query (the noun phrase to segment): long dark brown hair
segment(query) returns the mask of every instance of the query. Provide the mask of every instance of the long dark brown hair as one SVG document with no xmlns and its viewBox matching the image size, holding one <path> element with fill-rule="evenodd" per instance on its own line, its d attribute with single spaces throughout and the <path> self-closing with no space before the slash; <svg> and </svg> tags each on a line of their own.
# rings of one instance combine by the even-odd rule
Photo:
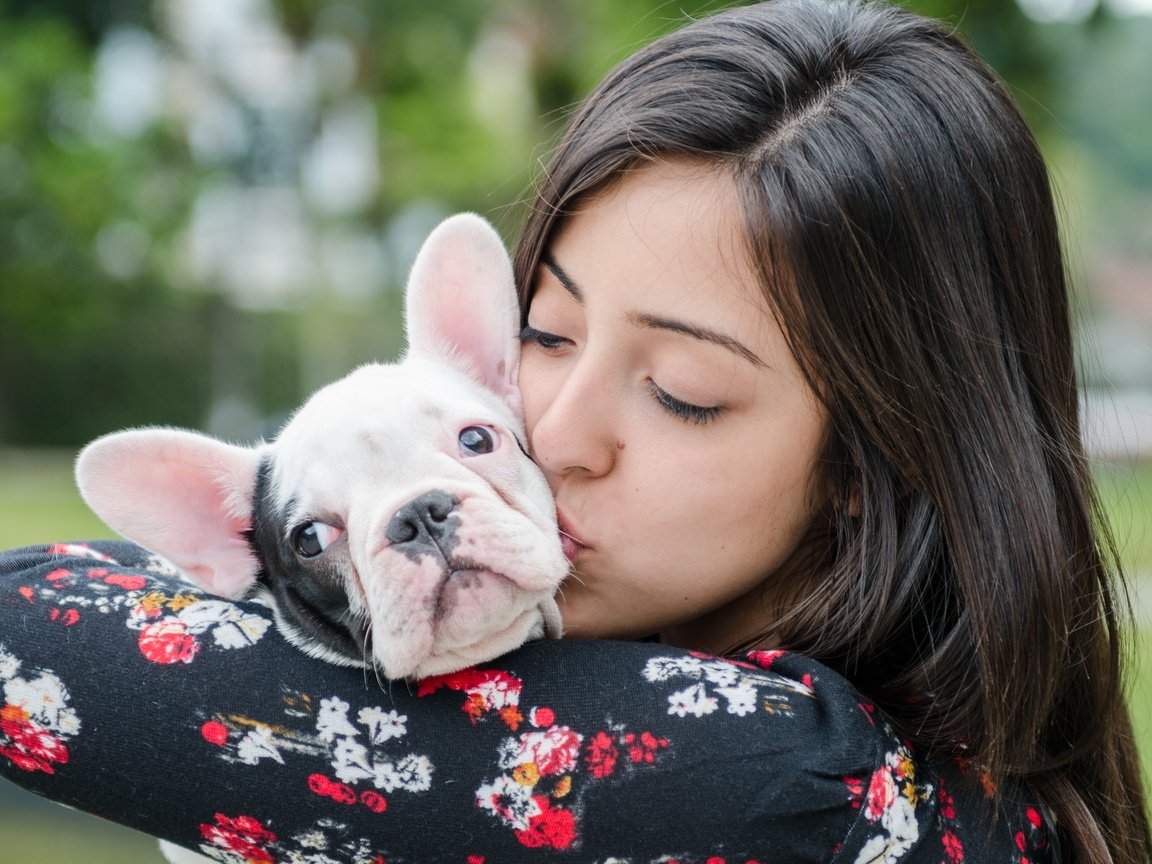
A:
<svg viewBox="0 0 1152 864">
<path fill-rule="evenodd" d="M 738 178 L 749 252 L 761 273 L 765 296 L 831 422 L 823 463 L 832 491 L 826 551 L 778 617 L 764 625 L 777 644 L 805 652 L 841 671 L 884 709 L 905 736 L 929 752 L 964 751 L 998 778 L 1023 778 L 1055 815 L 1064 859 L 1073 862 L 1148 862 L 1151 846 L 1142 785 L 1121 678 L 1122 632 L 1128 610 L 1113 545 L 1099 515 L 1080 437 L 1066 276 L 1047 171 L 1031 133 L 994 73 L 942 25 L 891 6 L 853 0 L 775 0 L 697 20 L 623 61 L 582 104 L 541 179 L 514 263 L 526 307 L 540 258 L 564 218 L 580 203 L 653 159 L 701 159 Z"/>
</svg>

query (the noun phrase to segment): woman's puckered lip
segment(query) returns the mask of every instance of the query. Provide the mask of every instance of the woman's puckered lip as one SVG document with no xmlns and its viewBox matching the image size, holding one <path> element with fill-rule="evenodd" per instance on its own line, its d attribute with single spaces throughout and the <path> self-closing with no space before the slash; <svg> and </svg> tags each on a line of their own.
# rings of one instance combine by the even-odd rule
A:
<svg viewBox="0 0 1152 864">
<path fill-rule="evenodd" d="M 570 550 L 577 553 L 585 550 L 595 548 L 585 541 L 579 529 L 575 528 L 569 519 L 563 512 L 558 510 L 557 517 L 558 529 L 565 547 L 565 553 L 568 554 Z M 569 554 L 569 559 L 573 556 Z"/>
</svg>

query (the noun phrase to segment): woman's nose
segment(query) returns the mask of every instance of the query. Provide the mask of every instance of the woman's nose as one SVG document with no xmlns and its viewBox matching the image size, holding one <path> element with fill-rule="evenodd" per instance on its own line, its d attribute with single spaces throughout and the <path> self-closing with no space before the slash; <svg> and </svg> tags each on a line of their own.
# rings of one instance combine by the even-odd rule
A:
<svg viewBox="0 0 1152 864">
<path fill-rule="evenodd" d="M 615 461 L 617 434 L 613 427 L 615 412 L 610 388 L 591 366 L 576 362 L 563 374 L 552 375 L 546 392 L 533 402 L 543 408 L 535 418 L 529 416 L 529 438 L 534 458 L 547 474 L 600 476 L 610 471 Z"/>
</svg>

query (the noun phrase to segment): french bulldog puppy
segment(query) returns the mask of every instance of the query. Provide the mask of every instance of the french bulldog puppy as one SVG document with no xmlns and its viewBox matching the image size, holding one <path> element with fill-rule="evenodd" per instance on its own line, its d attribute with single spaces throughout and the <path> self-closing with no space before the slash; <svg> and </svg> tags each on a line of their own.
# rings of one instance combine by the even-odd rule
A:
<svg viewBox="0 0 1152 864">
<path fill-rule="evenodd" d="M 519 314 L 509 258 L 495 229 L 477 215 L 460 214 L 445 221 L 426 240 L 411 271 L 405 299 L 406 353 L 397 363 L 366 365 L 312 395 L 270 443 L 239 447 L 190 431 L 167 429 L 126 430 L 101 437 L 83 449 L 76 463 L 77 486 L 88 505 L 116 532 L 172 562 L 187 579 L 212 593 L 233 599 L 249 596 L 268 602 L 285 637 L 309 654 L 336 664 L 375 667 L 387 678 L 418 678 L 454 671 L 503 654 L 534 638 L 560 636 L 561 623 L 554 595 L 567 570 L 548 484 L 527 453 L 517 380 Z"/>
</svg>

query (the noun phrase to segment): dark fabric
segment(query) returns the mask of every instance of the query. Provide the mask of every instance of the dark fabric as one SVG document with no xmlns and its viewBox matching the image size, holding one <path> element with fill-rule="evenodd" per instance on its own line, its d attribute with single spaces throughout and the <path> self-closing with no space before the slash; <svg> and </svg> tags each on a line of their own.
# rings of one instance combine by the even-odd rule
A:
<svg viewBox="0 0 1152 864">
<path fill-rule="evenodd" d="M 266 606 L 211 598 L 173 577 L 161 562 L 129 543 L 90 543 L 27 548 L 0 554 L 0 773 L 26 789 L 229 862 L 388 862 L 725 862 L 1041 862 L 1049 860 L 1044 820 L 1016 789 L 991 799 L 986 778 L 950 759 L 936 764 L 917 758 L 847 682 L 825 667 L 798 655 L 760 651 L 737 663 L 648 643 L 538 642 L 481 667 L 416 683 L 377 680 L 370 671 L 336 667 L 306 656 L 281 638 Z"/>
</svg>

